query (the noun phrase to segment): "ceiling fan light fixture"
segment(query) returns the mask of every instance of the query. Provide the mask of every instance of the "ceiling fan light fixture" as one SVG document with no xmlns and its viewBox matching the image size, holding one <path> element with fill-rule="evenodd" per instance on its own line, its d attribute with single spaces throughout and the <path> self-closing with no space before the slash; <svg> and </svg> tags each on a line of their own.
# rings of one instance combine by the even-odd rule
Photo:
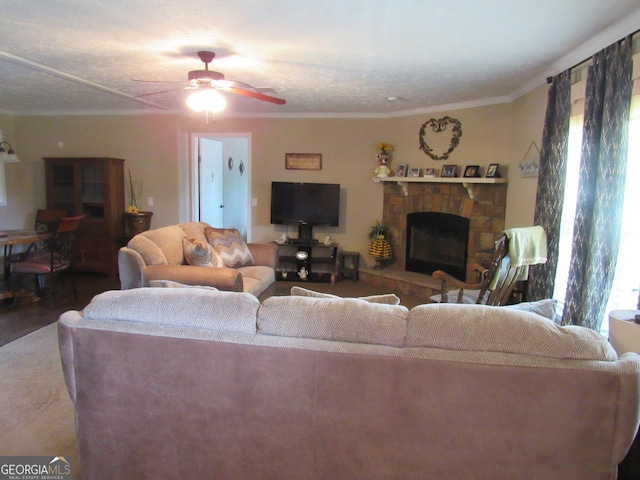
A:
<svg viewBox="0 0 640 480">
<path fill-rule="evenodd" d="M 222 111 L 227 105 L 227 103 L 221 94 L 212 88 L 202 88 L 192 94 L 187 98 L 186 102 L 189 107 L 196 112 L 200 112 L 204 111 L 214 113 Z"/>
</svg>

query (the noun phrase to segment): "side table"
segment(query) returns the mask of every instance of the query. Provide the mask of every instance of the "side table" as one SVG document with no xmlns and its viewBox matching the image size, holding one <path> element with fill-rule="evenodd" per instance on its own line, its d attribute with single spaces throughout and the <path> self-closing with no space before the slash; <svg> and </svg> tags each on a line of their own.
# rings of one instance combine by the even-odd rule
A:
<svg viewBox="0 0 640 480">
<path fill-rule="evenodd" d="M 613 347 L 619 355 L 628 352 L 634 352 L 640 354 L 640 324 L 634 322 L 635 315 L 640 314 L 640 311 L 634 310 L 615 310 L 610 312 L 609 317 L 610 326 L 609 327 L 609 340 Z"/>
<path fill-rule="evenodd" d="M 360 255 L 359 252 L 347 251 L 343 251 L 341 254 L 341 259 L 340 264 L 341 270 L 340 270 L 342 278 L 348 277 L 354 280 L 358 280 L 359 258 Z"/>
<path fill-rule="evenodd" d="M 609 340 L 619 356 L 627 352 L 635 352 L 640 354 L 640 324 L 635 323 L 634 319 L 635 315 L 640 314 L 640 310 L 615 310 L 610 312 L 609 317 Z M 640 431 L 639 431 L 625 458 L 618 466 L 618 480 L 634 480 L 640 478 Z"/>
</svg>

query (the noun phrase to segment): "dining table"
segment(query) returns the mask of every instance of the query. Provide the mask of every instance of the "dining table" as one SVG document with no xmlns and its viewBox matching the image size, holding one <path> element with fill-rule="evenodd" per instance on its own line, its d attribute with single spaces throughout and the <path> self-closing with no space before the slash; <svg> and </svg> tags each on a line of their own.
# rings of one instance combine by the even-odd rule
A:
<svg viewBox="0 0 640 480">
<path fill-rule="evenodd" d="M 4 276 L 2 284 L 0 287 L 0 300 L 15 297 L 9 286 L 10 270 L 10 259 L 12 254 L 13 246 L 21 244 L 29 244 L 46 240 L 52 237 L 53 233 L 48 231 L 28 230 L 0 230 L 0 246 L 4 246 Z"/>
</svg>

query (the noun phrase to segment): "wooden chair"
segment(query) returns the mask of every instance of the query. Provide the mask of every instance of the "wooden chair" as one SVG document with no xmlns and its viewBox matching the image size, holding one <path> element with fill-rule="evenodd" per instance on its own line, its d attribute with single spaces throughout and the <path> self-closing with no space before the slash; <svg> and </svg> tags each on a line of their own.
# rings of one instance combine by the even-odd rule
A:
<svg viewBox="0 0 640 480">
<path fill-rule="evenodd" d="M 35 230 L 40 231 L 54 231 L 61 220 L 66 214 L 66 210 L 52 210 L 38 209 L 36 215 L 35 226 Z"/>
<path fill-rule="evenodd" d="M 45 231 L 54 232 L 56 229 L 60 221 L 66 214 L 66 210 L 54 210 L 38 209 L 36 215 L 34 230 L 39 231 Z M 9 257 L 8 262 L 10 264 L 24 259 L 27 253 L 36 250 L 48 250 L 48 240 L 43 241 L 30 244 L 27 250 L 23 252 L 14 253 Z"/>
<path fill-rule="evenodd" d="M 71 274 L 72 285 L 75 298 L 78 299 L 73 270 L 73 252 L 77 231 L 84 215 L 70 217 L 64 217 L 59 221 L 51 238 L 47 242 L 46 250 L 39 250 L 35 243 L 30 245 L 22 259 L 11 263 L 10 268 L 12 283 L 17 275 L 35 275 L 37 279 L 36 288 L 39 295 L 44 291 L 47 277 L 50 282 L 50 287 L 53 297 L 53 304 L 55 308 L 55 276 L 68 270 Z"/>
<path fill-rule="evenodd" d="M 524 277 L 524 271 L 529 265 L 512 267 L 509 252 L 509 239 L 505 233 L 496 241 L 491 263 L 487 266 L 475 264 L 474 269 L 478 274 L 478 282 L 474 283 L 463 282 L 441 270 L 433 272 L 432 277 L 441 282 L 440 303 L 472 303 L 499 306 L 508 304 L 516 285 Z M 454 300 L 450 302 L 450 296 L 455 296 Z"/>
</svg>

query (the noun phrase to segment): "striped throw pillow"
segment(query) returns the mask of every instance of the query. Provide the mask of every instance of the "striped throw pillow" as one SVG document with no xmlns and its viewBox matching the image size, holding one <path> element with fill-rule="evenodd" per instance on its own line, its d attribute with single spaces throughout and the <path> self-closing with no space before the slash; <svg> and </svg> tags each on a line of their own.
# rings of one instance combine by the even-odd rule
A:
<svg viewBox="0 0 640 480">
<path fill-rule="evenodd" d="M 222 259 L 226 267 L 235 268 L 255 265 L 254 259 L 246 243 L 237 229 L 222 229 L 210 227 L 205 227 L 205 235 L 208 242 L 214 249 Z"/>
</svg>

